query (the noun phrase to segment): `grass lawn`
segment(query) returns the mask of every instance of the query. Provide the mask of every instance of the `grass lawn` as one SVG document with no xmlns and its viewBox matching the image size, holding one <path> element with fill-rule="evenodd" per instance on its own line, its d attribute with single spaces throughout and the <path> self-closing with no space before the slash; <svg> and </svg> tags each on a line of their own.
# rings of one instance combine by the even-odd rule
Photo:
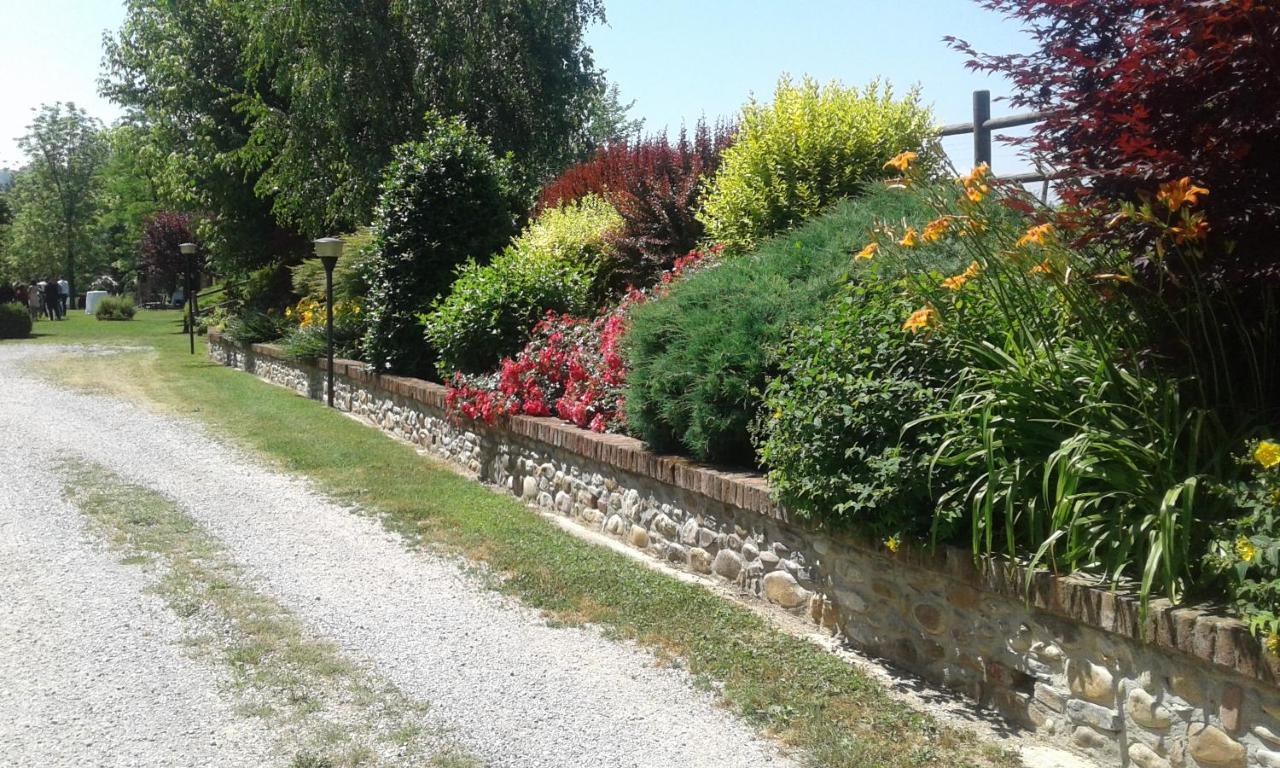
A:
<svg viewBox="0 0 1280 768">
<path fill-rule="evenodd" d="M 567 623 L 593 622 L 614 636 L 636 640 L 718 692 L 725 705 L 791 747 L 809 764 L 831 767 L 1013 765 L 1017 760 L 979 742 L 972 734 L 951 729 L 889 697 L 879 684 L 818 647 L 777 630 L 757 615 L 696 586 L 659 574 L 620 554 L 584 542 L 529 511 L 522 504 L 453 473 L 401 443 L 313 402 L 206 360 L 203 339 L 197 339 L 197 355 L 189 355 L 178 311 L 140 312 L 134 321 L 110 323 L 73 313 L 66 322 L 38 322 L 36 343 L 118 344 L 143 347 L 120 355 L 54 360 L 45 367 L 51 376 L 72 386 L 101 389 L 202 421 L 212 430 L 290 472 L 308 476 L 333 497 L 381 514 L 385 524 L 424 546 L 440 546 L 487 564 L 499 589 Z"/>
</svg>

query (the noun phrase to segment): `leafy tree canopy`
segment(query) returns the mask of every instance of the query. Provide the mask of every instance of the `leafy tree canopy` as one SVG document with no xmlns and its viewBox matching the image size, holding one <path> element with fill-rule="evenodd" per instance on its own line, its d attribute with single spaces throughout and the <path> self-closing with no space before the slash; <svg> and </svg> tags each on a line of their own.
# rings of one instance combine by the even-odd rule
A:
<svg viewBox="0 0 1280 768">
<path fill-rule="evenodd" d="M 510 153 L 526 186 L 532 186 L 589 151 L 602 133 L 627 129 L 615 97 L 605 86 L 582 37 L 587 24 L 604 19 L 601 0 L 393 0 L 375 3 L 269 0 L 187 2 L 128 0 L 125 25 L 108 38 L 105 93 L 146 118 L 157 144 L 173 154 L 168 174 L 177 195 L 165 202 L 171 207 L 212 212 L 211 222 L 260 223 L 264 206 L 282 226 L 312 237 L 368 222 L 377 196 L 377 184 L 395 146 L 423 134 L 428 112 L 462 118 L 501 154 Z"/>
</svg>

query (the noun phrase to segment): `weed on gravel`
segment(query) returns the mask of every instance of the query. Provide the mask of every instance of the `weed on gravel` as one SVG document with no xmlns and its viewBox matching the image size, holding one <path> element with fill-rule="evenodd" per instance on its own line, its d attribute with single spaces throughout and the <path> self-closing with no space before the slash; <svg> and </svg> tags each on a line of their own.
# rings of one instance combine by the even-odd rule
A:
<svg viewBox="0 0 1280 768">
<path fill-rule="evenodd" d="M 219 542 L 166 497 L 122 480 L 104 468 L 81 462 L 65 463 L 66 496 L 122 556 L 122 561 L 156 570 L 155 590 L 187 625 L 190 651 L 221 663 L 228 672 L 240 715 L 260 718 L 278 740 L 277 750 L 290 759 L 290 768 L 353 768 L 357 766 L 469 768 L 480 765 L 456 748 L 440 730 L 420 725 L 426 709 L 344 659 L 333 645 L 308 636 L 297 619 L 255 587 L 224 552 Z"/>
</svg>

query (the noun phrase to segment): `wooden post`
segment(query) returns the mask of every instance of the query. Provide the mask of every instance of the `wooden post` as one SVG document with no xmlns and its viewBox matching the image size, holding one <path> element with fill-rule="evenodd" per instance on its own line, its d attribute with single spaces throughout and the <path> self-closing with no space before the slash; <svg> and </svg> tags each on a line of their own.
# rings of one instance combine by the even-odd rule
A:
<svg viewBox="0 0 1280 768">
<path fill-rule="evenodd" d="M 992 153 L 991 130 L 985 125 L 991 119 L 990 104 L 990 92 L 986 90 L 973 91 L 974 161 L 975 168 L 985 163 L 990 169 L 992 162 Z"/>
</svg>

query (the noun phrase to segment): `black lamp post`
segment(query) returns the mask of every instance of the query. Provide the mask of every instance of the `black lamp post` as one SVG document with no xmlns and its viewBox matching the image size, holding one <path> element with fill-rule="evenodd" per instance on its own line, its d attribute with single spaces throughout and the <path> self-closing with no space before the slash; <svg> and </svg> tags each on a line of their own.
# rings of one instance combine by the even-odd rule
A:
<svg viewBox="0 0 1280 768">
<path fill-rule="evenodd" d="M 186 259 L 186 296 L 188 311 L 187 326 L 190 344 L 190 352 L 193 356 L 195 352 L 194 338 L 195 334 L 195 289 L 196 281 L 194 256 L 197 250 L 197 244 L 188 242 L 179 245 L 180 252 Z"/>
<path fill-rule="evenodd" d="M 333 271 L 342 252 L 343 242 L 340 238 L 326 237 L 313 241 L 315 254 L 320 260 L 325 270 L 326 282 L 326 323 L 327 345 L 327 405 L 332 408 L 334 404 L 334 349 L 333 326 Z"/>
</svg>

